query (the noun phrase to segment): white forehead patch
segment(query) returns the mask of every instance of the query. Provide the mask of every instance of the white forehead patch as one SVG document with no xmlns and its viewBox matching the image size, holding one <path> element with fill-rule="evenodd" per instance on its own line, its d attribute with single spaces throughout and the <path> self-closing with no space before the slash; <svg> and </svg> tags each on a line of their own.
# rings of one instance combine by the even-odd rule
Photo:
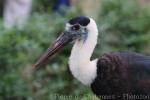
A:
<svg viewBox="0 0 150 100">
<path fill-rule="evenodd" d="M 73 25 L 71 25 L 68 23 L 66 23 L 65 30 L 69 30 L 69 28 Z"/>
</svg>

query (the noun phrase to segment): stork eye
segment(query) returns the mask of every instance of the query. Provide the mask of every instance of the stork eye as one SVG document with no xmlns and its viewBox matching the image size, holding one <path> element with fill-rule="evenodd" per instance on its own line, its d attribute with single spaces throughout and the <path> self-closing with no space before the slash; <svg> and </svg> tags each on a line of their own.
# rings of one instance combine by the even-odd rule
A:
<svg viewBox="0 0 150 100">
<path fill-rule="evenodd" d="M 76 25 L 72 26 L 72 29 L 75 30 L 79 30 L 80 28 L 80 26 L 79 25 Z"/>
</svg>

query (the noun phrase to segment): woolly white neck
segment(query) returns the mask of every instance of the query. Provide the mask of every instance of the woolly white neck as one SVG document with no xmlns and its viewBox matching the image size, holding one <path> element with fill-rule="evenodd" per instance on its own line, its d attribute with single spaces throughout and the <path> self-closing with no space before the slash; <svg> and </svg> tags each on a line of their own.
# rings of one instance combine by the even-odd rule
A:
<svg viewBox="0 0 150 100">
<path fill-rule="evenodd" d="M 95 22 L 92 18 L 90 18 L 90 22 L 87 27 L 88 33 L 88 34 L 87 38 L 85 42 L 76 40 L 75 43 L 71 52 L 71 55 L 69 59 L 69 66 L 72 73 L 75 78 L 76 78 L 81 82 L 86 85 L 90 85 L 93 81 L 95 79 L 96 75 L 97 71 L 96 73 L 97 67 L 96 68 L 97 60 L 98 59 L 91 61 L 90 60 L 90 59 L 92 55 L 94 49 L 97 43 L 98 31 L 97 26 Z"/>
</svg>

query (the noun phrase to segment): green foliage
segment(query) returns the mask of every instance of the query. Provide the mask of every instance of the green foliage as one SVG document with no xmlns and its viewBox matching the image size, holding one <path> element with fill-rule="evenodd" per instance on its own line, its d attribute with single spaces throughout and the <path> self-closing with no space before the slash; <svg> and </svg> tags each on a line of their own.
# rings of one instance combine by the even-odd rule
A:
<svg viewBox="0 0 150 100">
<path fill-rule="evenodd" d="M 19 29 L 15 28 L 7 30 L 2 26 L 2 21 L 0 24 L 0 100 L 20 100 L 24 99 L 31 100 L 62 100 L 56 96 L 58 95 L 63 96 L 70 95 L 75 96 L 79 96 L 83 97 L 82 100 L 92 100 L 88 98 L 93 95 L 91 92 L 89 87 L 84 86 L 75 79 L 74 79 L 69 70 L 67 65 L 68 57 L 70 53 L 71 46 L 68 46 L 61 51 L 46 62 L 48 63 L 41 68 L 41 69 L 33 72 L 31 65 L 36 61 L 40 54 L 53 42 L 63 29 L 65 24 L 67 20 L 74 16 L 79 15 L 79 11 L 73 8 L 69 8 L 69 12 L 64 18 L 56 14 L 50 13 L 50 15 L 43 13 L 32 13 L 27 23 L 23 29 Z M 150 17 L 150 13 L 148 9 L 140 6 L 135 0 L 102 0 L 101 7 L 97 21 L 98 27 L 100 32 L 98 45 L 94 53 L 94 57 L 95 56 L 108 52 L 123 50 L 129 50 L 150 54 L 150 28 L 149 30 L 150 23 L 149 19 Z M 40 2 L 34 1 L 34 4 L 38 6 L 32 11 L 43 11 L 43 9 L 50 9 L 48 8 L 44 8 L 39 4 L 43 1 L 36 0 Z M 81 100 L 79 97 L 77 100 Z"/>
<path fill-rule="evenodd" d="M 51 12 L 52 6 L 54 2 L 54 0 L 33 0 L 33 12 L 36 12 L 34 11 L 39 12 L 46 13 L 47 12 Z"/>
<path fill-rule="evenodd" d="M 70 47 L 66 48 L 53 58 L 49 60 L 50 63 L 44 68 L 40 70 L 33 72 L 32 71 L 32 65 L 39 56 L 56 38 L 64 28 L 64 23 L 70 18 L 64 18 L 58 15 L 52 14 L 54 15 L 45 15 L 33 14 L 30 18 L 28 22 L 23 29 L 19 29 L 15 28 L 9 30 L 5 30 L 2 26 L 2 22 L 1 24 L 0 39 L 0 74 L 1 83 L 0 81 L 0 99 L 30 99 L 41 100 L 50 99 L 54 98 L 56 93 L 58 94 L 62 94 L 66 95 L 71 93 L 72 94 L 80 95 L 79 94 L 83 95 L 82 93 L 83 91 L 87 91 L 87 88 L 84 88 L 83 85 L 79 85 L 79 83 L 72 77 L 70 72 L 67 66 L 67 56 L 69 56 L 70 48 Z M 71 15 L 67 15 L 70 16 L 71 18 Z M 79 90 L 81 89 L 82 91 Z"/>
<path fill-rule="evenodd" d="M 101 35 L 100 35 L 102 47 L 101 46 L 102 53 L 105 52 L 109 52 L 118 50 L 122 51 L 123 50 L 128 50 L 150 54 L 149 49 L 148 51 L 150 44 L 150 39 L 149 41 L 150 35 L 150 28 L 149 30 L 150 22 L 149 20 L 150 16 L 150 10 L 147 8 L 142 7 L 140 4 L 138 4 L 137 0 L 102 0 L 101 6 L 101 10 L 99 16 L 99 27 Z"/>
</svg>

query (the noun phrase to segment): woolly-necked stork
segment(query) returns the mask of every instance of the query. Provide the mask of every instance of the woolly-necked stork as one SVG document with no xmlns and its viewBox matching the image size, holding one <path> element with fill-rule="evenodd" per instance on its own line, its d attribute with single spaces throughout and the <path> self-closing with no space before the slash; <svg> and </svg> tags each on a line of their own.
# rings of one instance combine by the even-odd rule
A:
<svg viewBox="0 0 150 100">
<path fill-rule="evenodd" d="M 34 65 L 35 68 L 43 63 L 46 59 L 52 55 L 61 48 L 70 42 L 74 42 L 74 44 L 69 61 L 69 67 L 74 77 L 84 84 L 89 85 L 94 93 L 102 99 L 103 99 L 104 95 L 106 97 L 110 97 L 111 99 L 120 100 L 123 98 L 131 97 L 136 96 L 148 96 L 150 100 L 150 57 L 135 53 L 127 52 L 117 52 L 106 54 L 105 54 L 98 59 L 92 60 L 90 60 L 91 56 L 96 45 L 97 44 L 98 32 L 97 26 L 95 21 L 91 18 L 90 18 L 83 16 L 79 16 L 74 18 L 73 18 L 66 23 L 65 31 L 60 35 L 57 39 L 46 51 L 39 59 Z M 137 98 L 133 98 L 131 99 L 135 99 Z"/>
</svg>

